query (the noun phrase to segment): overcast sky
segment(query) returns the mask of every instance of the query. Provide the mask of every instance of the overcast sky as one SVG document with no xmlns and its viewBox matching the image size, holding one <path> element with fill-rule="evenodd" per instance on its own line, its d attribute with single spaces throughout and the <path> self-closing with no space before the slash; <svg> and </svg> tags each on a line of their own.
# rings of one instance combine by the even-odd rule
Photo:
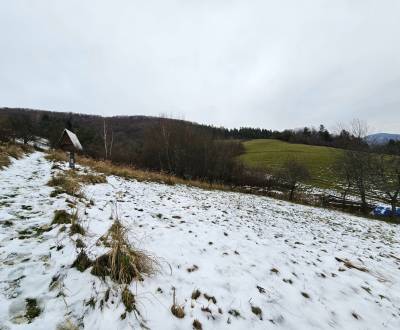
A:
<svg viewBox="0 0 400 330">
<path fill-rule="evenodd" d="M 329 128 L 357 117 L 366 120 L 374 131 L 400 132 L 400 0 L 275 0 L 174 0 L 117 0 L 109 1 L 91 0 L 0 0 L 0 106 L 33 108 L 107 115 L 153 115 L 166 114 L 192 121 L 230 127 L 251 126 L 278 129 L 324 124 Z"/>
</svg>

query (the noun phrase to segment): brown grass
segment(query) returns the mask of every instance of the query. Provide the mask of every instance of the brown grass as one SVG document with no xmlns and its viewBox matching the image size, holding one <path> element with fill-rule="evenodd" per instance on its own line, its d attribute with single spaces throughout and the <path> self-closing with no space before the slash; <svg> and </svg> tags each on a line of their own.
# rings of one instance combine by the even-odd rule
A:
<svg viewBox="0 0 400 330">
<path fill-rule="evenodd" d="M 264 319 L 262 317 L 262 312 L 261 308 L 252 305 L 251 308 L 252 313 L 259 317 L 260 320 Z"/>
<path fill-rule="evenodd" d="M 72 216 L 67 211 L 63 210 L 56 210 L 54 213 L 54 215 L 53 220 L 51 224 L 70 224 Z"/>
<path fill-rule="evenodd" d="M 55 150 L 48 152 L 48 153 L 45 157 L 47 160 L 55 162 L 64 162 L 68 161 L 68 159 L 66 153 L 59 150 Z"/>
<path fill-rule="evenodd" d="M 81 186 L 79 182 L 75 179 L 73 174 L 71 172 L 73 171 L 66 171 L 61 173 L 60 173 L 55 176 L 52 177 L 48 183 L 48 185 L 52 187 L 56 187 L 56 189 L 52 194 L 53 197 L 59 194 L 65 193 L 72 196 L 77 197 L 82 197 L 81 190 Z"/>
<path fill-rule="evenodd" d="M 48 183 L 48 185 L 53 187 L 57 187 L 55 191 L 52 194 L 53 198 L 59 194 L 64 193 L 76 197 L 83 197 L 81 190 L 83 184 L 92 184 L 103 183 L 107 182 L 105 176 L 100 174 L 81 174 L 76 171 L 72 170 L 68 170 L 61 172 L 52 177 Z"/>
<path fill-rule="evenodd" d="M 20 159 L 22 157 L 27 153 L 32 151 L 32 148 L 29 146 L 22 145 L 10 143 L 0 143 L 0 170 L 10 165 L 11 161 L 10 158 Z"/>
<path fill-rule="evenodd" d="M 76 158 L 77 163 L 89 167 L 95 171 L 107 175 L 113 175 L 125 178 L 126 179 L 132 179 L 143 182 L 149 181 L 150 182 L 155 182 L 173 185 L 180 184 L 192 186 L 204 189 L 219 190 L 223 190 L 227 191 L 232 189 L 230 187 L 220 184 L 214 184 L 198 180 L 187 180 L 169 174 L 158 172 L 142 170 L 131 166 L 121 165 L 115 165 L 108 161 L 95 160 L 88 157 L 78 155 Z M 49 160 L 56 161 L 67 161 L 67 157 L 65 153 L 61 151 L 52 151 L 45 157 Z"/>
<path fill-rule="evenodd" d="M 197 289 L 196 290 L 192 292 L 191 299 L 196 300 L 201 296 L 201 292 Z"/>
<path fill-rule="evenodd" d="M 185 317 L 184 306 L 181 306 L 176 303 L 176 297 L 175 288 L 173 288 L 173 303 L 171 307 L 171 313 L 176 317 L 181 319 Z"/>
<path fill-rule="evenodd" d="M 202 324 L 196 319 L 194 320 L 192 325 L 195 330 L 202 330 Z"/>
<path fill-rule="evenodd" d="M 78 209 L 75 209 L 72 214 L 71 219 L 70 236 L 74 235 L 75 234 L 85 235 L 85 231 L 84 229 L 79 222 L 80 222 L 80 219 L 78 213 Z"/>
<path fill-rule="evenodd" d="M 343 263 L 344 265 L 345 266 L 350 269 L 354 269 L 358 270 L 362 272 L 368 272 L 368 269 L 362 266 L 357 265 L 352 262 L 351 261 L 346 259 L 342 259 L 338 257 L 335 257 L 336 260 Z"/>
<path fill-rule="evenodd" d="M 92 274 L 103 278 L 106 276 L 110 276 L 115 282 L 129 284 L 135 279 L 140 281 L 143 280 L 143 275 L 150 275 L 155 273 L 158 269 L 159 265 L 155 258 L 146 253 L 147 252 L 137 250 L 132 247 L 127 238 L 127 230 L 118 219 L 114 223 L 105 237 L 106 242 L 109 242 L 110 250 L 105 254 L 97 258 L 92 269 Z"/>
<path fill-rule="evenodd" d="M 88 268 L 92 266 L 92 262 L 84 251 L 82 250 L 78 255 L 77 257 L 71 266 L 71 267 L 75 268 L 81 272 L 85 271 Z"/>
<path fill-rule="evenodd" d="M 131 312 L 136 309 L 135 302 L 135 298 L 133 294 L 128 288 L 126 285 L 123 290 L 121 295 L 122 301 L 125 307 L 127 312 Z"/>
</svg>

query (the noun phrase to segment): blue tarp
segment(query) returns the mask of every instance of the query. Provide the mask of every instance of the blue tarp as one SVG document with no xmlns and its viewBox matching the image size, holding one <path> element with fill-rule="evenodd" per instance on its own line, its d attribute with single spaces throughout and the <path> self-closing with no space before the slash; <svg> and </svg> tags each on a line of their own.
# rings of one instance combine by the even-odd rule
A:
<svg viewBox="0 0 400 330">
<path fill-rule="evenodd" d="M 388 217 L 392 216 L 392 211 L 391 207 L 382 206 L 378 206 L 373 210 L 373 214 L 376 216 L 386 216 Z M 396 216 L 400 216 L 400 208 L 396 208 Z"/>
</svg>

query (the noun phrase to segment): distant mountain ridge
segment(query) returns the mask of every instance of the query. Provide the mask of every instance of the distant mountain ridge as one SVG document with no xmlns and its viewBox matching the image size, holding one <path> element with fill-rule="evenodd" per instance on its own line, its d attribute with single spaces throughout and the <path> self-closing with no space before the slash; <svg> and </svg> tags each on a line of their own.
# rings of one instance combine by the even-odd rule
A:
<svg viewBox="0 0 400 330">
<path fill-rule="evenodd" d="M 400 134 L 382 133 L 375 133 L 377 134 L 368 135 L 366 138 L 367 142 L 371 144 L 384 144 L 390 141 L 391 140 L 400 141 Z"/>
</svg>

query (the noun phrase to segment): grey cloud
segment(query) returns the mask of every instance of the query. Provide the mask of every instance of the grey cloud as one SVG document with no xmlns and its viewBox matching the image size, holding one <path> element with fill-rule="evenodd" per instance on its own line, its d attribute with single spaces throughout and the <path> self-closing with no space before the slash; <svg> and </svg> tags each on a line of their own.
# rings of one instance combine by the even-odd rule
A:
<svg viewBox="0 0 400 330">
<path fill-rule="evenodd" d="M 155 115 L 166 113 L 189 120 L 231 127 L 248 125 L 277 129 L 324 123 L 329 127 L 356 117 L 366 120 L 378 131 L 400 132 L 400 53 L 400 2 L 396 0 L 374 1 L 370 0 L 318 0 L 242 1 L 214 0 L 136 1 L 132 0 L 94 1 L 9 0 L 0 2 L 0 106 L 18 106 L 109 115 L 123 114 L 128 115 L 140 114 Z"/>
</svg>

